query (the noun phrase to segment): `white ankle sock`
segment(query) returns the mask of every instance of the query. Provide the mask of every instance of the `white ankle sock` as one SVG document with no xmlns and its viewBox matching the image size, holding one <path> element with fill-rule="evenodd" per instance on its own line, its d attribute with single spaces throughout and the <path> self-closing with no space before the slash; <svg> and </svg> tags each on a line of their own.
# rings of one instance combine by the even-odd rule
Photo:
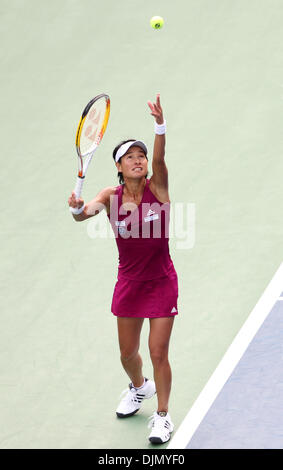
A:
<svg viewBox="0 0 283 470">
<path fill-rule="evenodd" d="M 144 377 L 144 383 L 142 384 L 142 386 L 139 387 L 135 387 L 133 386 L 137 390 L 141 389 L 145 384 L 146 382 Z M 133 384 L 132 385 L 133 385 Z"/>
</svg>

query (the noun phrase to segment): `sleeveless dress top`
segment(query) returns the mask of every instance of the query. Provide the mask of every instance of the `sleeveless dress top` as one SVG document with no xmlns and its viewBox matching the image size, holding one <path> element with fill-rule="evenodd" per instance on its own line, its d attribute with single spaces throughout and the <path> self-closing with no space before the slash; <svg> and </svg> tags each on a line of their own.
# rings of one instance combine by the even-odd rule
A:
<svg viewBox="0 0 283 470">
<path fill-rule="evenodd" d="M 122 199 L 124 184 L 116 188 L 115 195 L 111 197 L 109 218 L 115 237 L 119 254 L 118 278 L 114 291 L 111 309 L 114 315 L 151 318 L 166 316 L 172 316 L 177 314 L 178 281 L 177 276 L 169 251 L 169 237 L 170 203 L 161 203 L 149 189 L 149 179 L 146 179 L 142 200 L 138 206 L 130 203 L 122 204 Z M 132 210 L 125 210 L 128 205 L 129 204 Z"/>
</svg>

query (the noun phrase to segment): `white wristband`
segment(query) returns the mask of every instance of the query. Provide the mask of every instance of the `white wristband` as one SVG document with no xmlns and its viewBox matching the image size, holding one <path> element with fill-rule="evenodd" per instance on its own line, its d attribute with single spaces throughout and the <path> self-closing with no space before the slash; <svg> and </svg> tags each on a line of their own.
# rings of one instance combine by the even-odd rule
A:
<svg viewBox="0 0 283 470">
<path fill-rule="evenodd" d="M 82 213 L 85 207 L 85 203 L 81 208 L 77 208 L 69 207 L 69 209 L 73 214 L 78 215 Z"/>
<path fill-rule="evenodd" d="M 155 121 L 155 134 L 162 135 L 166 133 L 166 120 L 164 120 L 163 124 L 157 124 Z"/>
</svg>

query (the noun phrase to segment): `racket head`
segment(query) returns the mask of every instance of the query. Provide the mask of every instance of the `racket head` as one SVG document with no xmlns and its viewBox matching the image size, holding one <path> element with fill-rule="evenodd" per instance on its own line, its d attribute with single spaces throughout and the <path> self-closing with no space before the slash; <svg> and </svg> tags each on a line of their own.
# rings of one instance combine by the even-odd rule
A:
<svg viewBox="0 0 283 470">
<path fill-rule="evenodd" d="M 110 99 L 108 95 L 103 93 L 91 99 L 84 109 L 76 133 L 76 147 L 78 156 L 80 161 L 79 170 L 79 176 L 83 177 L 83 158 L 93 153 L 101 141 L 105 132 L 108 122 L 110 111 Z"/>
</svg>

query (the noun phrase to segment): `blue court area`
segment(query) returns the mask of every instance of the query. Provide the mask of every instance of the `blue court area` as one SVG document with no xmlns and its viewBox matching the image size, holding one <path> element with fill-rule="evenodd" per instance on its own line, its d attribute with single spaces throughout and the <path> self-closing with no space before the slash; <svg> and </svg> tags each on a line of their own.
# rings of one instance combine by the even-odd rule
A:
<svg viewBox="0 0 283 470">
<path fill-rule="evenodd" d="M 283 448 L 283 369 L 282 365 L 283 345 L 283 300 L 276 302 L 268 317 L 230 378 L 227 382 L 195 434 L 187 445 L 187 449 L 202 448 L 249 448 L 274 449 Z"/>
<path fill-rule="evenodd" d="M 218 375 L 227 373 L 227 365 L 234 360 L 237 353 L 240 358 L 237 364 L 232 371 L 222 388 L 220 379 L 213 384 L 214 378 L 212 377 L 206 388 L 206 397 L 213 402 L 206 412 L 204 399 L 202 406 L 195 405 L 200 423 L 193 429 L 191 425 L 194 418 L 193 408 L 170 445 L 171 449 L 179 445 L 187 449 L 283 449 L 283 369 L 282 365 L 283 351 L 283 294 L 281 290 L 283 286 L 282 269 L 282 264 L 251 315 L 251 322 L 247 321 L 243 327 L 238 339 L 236 337 L 234 354 L 227 353 L 227 363 L 225 367 L 225 357 L 218 370 Z M 241 357 L 241 354 L 249 335 L 255 334 Z M 221 390 L 216 393 L 216 386 Z M 281 292 L 278 297 L 276 290 Z M 214 393 L 215 399 L 211 398 Z"/>
</svg>

